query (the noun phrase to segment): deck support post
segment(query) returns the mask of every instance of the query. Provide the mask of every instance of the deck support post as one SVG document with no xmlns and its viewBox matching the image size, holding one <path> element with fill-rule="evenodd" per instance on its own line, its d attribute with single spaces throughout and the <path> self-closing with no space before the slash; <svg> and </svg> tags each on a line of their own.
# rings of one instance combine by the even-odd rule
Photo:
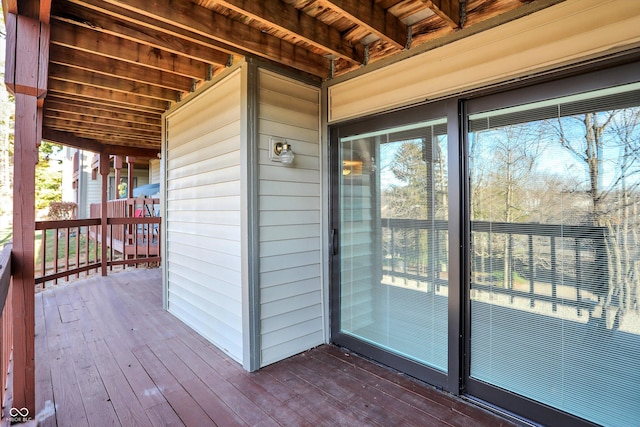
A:
<svg viewBox="0 0 640 427">
<path fill-rule="evenodd" d="M 119 193 L 119 187 L 121 176 L 121 170 L 123 165 L 122 158 L 121 156 L 115 155 L 114 158 L 115 180 L 115 199 L 119 199 L 120 198 Z"/>
<path fill-rule="evenodd" d="M 107 195 L 108 177 L 110 170 L 110 166 L 109 155 L 102 152 L 99 156 L 99 172 L 101 176 L 101 253 L 101 275 L 106 277 L 107 273 L 108 262 L 107 255 L 108 248 L 107 241 L 107 232 L 108 228 L 107 224 L 108 212 Z"/>
<path fill-rule="evenodd" d="M 47 89 L 49 42 L 49 26 L 37 19 L 17 14 L 15 8 L 10 8 L 6 16 L 7 41 L 6 46 L 7 57 L 5 71 L 5 83 L 9 91 L 15 95 L 14 172 L 13 207 L 13 248 L 12 253 L 13 297 L 11 302 L 13 310 L 13 407 L 26 408 L 31 416 L 35 418 L 35 294 L 34 258 L 35 246 L 35 167 L 38 160 L 38 148 L 42 134 L 43 102 Z"/>
<path fill-rule="evenodd" d="M 131 156 L 127 156 L 126 161 L 128 165 L 128 198 L 133 198 L 134 176 L 134 164 L 136 160 L 136 157 Z"/>
</svg>

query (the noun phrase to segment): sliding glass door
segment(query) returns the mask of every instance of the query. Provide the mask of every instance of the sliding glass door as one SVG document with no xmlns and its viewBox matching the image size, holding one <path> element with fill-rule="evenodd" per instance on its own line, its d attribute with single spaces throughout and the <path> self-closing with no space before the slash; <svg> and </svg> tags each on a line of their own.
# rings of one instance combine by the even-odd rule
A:
<svg viewBox="0 0 640 427">
<path fill-rule="evenodd" d="M 516 395 L 571 415 L 603 425 L 618 426 L 640 426 L 640 306 L 640 269 L 640 84 L 635 83 L 511 107 L 506 97 L 501 108 L 472 112 L 468 117 L 468 147 L 470 190 L 470 268 L 469 392 L 505 405 Z M 531 419 L 542 415 L 539 406 L 518 405 Z M 558 422 L 558 414 L 549 414 L 544 423 Z"/>
<path fill-rule="evenodd" d="M 640 63 L 635 62 L 501 93 L 418 106 L 333 127 L 331 131 L 332 221 L 332 341 L 440 387 L 544 425 L 640 426 L 640 236 Z"/>
<path fill-rule="evenodd" d="M 342 129 L 342 134 L 337 140 L 337 186 L 336 239 L 339 243 L 339 286 L 335 288 L 339 301 L 339 329 L 335 335 L 338 342 L 344 341 L 372 355 L 384 353 L 392 365 L 407 366 L 425 366 L 438 373 L 440 383 L 448 369 L 447 314 L 448 282 L 448 241 L 447 226 L 448 204 L 448 155 L 446 119 L 422 117 L 418 122 L 381 129 L 369 129 L 361 133 L 356 129 Z"/>
</svg>

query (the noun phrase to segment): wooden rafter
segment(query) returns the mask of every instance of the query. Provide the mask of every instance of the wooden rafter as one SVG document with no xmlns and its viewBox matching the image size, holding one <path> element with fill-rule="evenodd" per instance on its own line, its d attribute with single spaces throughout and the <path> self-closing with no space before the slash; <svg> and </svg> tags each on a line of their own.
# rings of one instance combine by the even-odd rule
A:
<svg viewBox="0 0 640 427">
<path fill-rule="evenodd" d="M 199 37 L 181 29 L 176 29 L 171 33 L 149 31 L 148 27 L 143 24 L 152 20 L 142 16 L 137 17 L 130 14 L 129 19 L 113 19 L 117 16 L 117 8 L 100 1 L 96 1 L 79 5 L 64 1 L 55 3 L 56 7 L 53 12 L 56 18 L 103 33 L 108 34 L 154 48 L 166 51 L 176 55 L 219 66 L 225 66 L 229 61 L 229 52 L 222 51 L 216 46 L 212 46 L 212 42 L 203 37 Z"/>
<path fill-rule="evenodd" d="M 104 108 L 98 108 L 87 103 L 85 106 L 82 106 L 61 100 L 51 99 L 47 98 L 45 104 L 47 112 L 55 112 L 74 115 L 80 115 L 89 118 L 100 118 L 112 121 L 117 121 L 132 124 L 137 124 L 150 126 L 160 131 L 161 125 L 157 117 L 147 117 L 136 114 L 128 114 L 121 111 L 110 111 Z"/>
<path fill-rule="evenodd" d="M 294 7 L 280 0 L 253 1 L 249 0 L 224 0 L 215 2 L 238 13 L 245 15 L 262 23 L 294 36 L 313 46 L 325 50 L 331 54 L 357 64 L 362 63 L 364 58 L 358 50 L 343 40 L 340 31 L 300 11 Z"/>
<path fill-rule="evenodd" d="M 50 79 L 49 91 L 53 93 L 59 93 L 69 95 L 77 95 L 100 100 L 103 102 L 108 102 L 128 105 L 134 109 L 139 109 L 161 113 L 166 109 L 167 103 L 161 100 L 126 92 L 91 86 L 86 86 L 73 82 L 55 79 Z"/>
<path fill-rule="evenodd" d="M 311 52 L 303 48 L 254 28 L 186 0 L 174 0 L 170 2 L 159 0 L 70 0 L 74 3 L 93 8 L 104 13 L 113 13 L 114 7 L 118 12 L 113 16 L 119 19 L 132 20 L 154 31 L 184 37 L 195 43 L 209 42 L 212 48 L 223 49 L 232 54 L 241 54 L 250 53 L 317 76 L 325 77 L 329 75 L 329 61 L 322 56 Z M 140 19 L 139 16 L 145 16 L 146 20 Z M 176 31 L 177 27 L 184 31 Z"/>
<path fill-rule="evenodd" d="M 142 84 L 151 85 L 182 92 L 189 91 L 193 84 L 194 79 L 172 73 L 167 72 L 121 61 L 57 45 L 52 45 L 51 50 L 54 54 L 54 58 L 51 62 L 58 65 L 102 74 L 108 76 L 131 80 Z"/>
<path fill-rule="evenodd" d="M 384 9 L 376 2 L 364 0 L 320 0 L 320 2 L 344 15 L 357 24 L 368 29 L 369 31 L 398 49 L 405 49 L 408 39 L 408 30 L 406 25 L 396 17 Z"/>
<path fill-rule="evenodd" d="M 460 0 L 423 0 L 429 8 L 453 28 L 460 28 Z"/>
<path fill-rule="evenodd" d="M 125 117 L 130 117 L 136 121 L 144 121 L 148 120 L 156 122 L 160 125 L 160 115 L 156 112 L 145 111 L 140 109 L 130 108 L 124 104 L 109 103 L 104 101 L 77 96 L 72 98 L 59 93 L 50 92 L 46 99 L 45 104 L 48 109 L 51 106 L 59 105 L 63 106 L 65 110 L 72 111 L 75 109 L 86 111 L 96 110 L 106 114 L 119 114 Z"/>
<path fill-rule="evenodd" d="M 48 108 L 44 115 L 44 117 L 53 121 L 60 121 L 65 120 L 80 123 L 92 124 L 95 127 L 107 129 L 118 129 L 128 131 L 133 131 L 140 134 L 147 134 L 156 138 L 160 136 L 161 129 L 156 126 L 132 122 L 126 122 L 103 117 L 99 117 L 65 111 L 58 111 Z"/>
<path fill-rule="evenodd" d="M 51 29 L 51 41 L 52 45 L 64 46 L 79 51 L 103 56 L 121 62 L 123 67 L 128 67 L 132 64 L 175 74 L 193 79 L 203 80 L 207 78 L 209 71 L 209 64 L 152 46 L 109 34 L 59 20 Z M 223 61 L 216 66 L 221 66 L 228 61 L 228 55 L 221 52 L 218 61 Z M 93 63 L 94 57 L 86 57 L 90 62 L 84 62 L 87 66 Z"/>
<path fill-rule="evenodd" d="M 45 127 L 43 130 L 43 139 L 56 143 L 86 150 L 98 153 L 104 153 L 114 155 L 126 155 L 151 158 L 156 156 L 160 148 L 155 148 L 137 147 L 133 145 L 105 144 L 93 139 L 80 137 L 72 133 L 57 130 Z"/>
<path fill-rule="evenodd" d="M 117 92 L 121 92 L 125 95 L 134 94 L 140 97 L 169 101 L 176 101 L 179 97 L 180 92 L 123 78 L 118 78 L 107 75 L 87 72 L 81 69 L 72 67 L 64 67 L 57 64 L 51 64 L 50 67 L 49 77 L 50 81 L 57 80 L 79 84 L 88 90 L 92 88 L 101 89 Z"/>
</svg>

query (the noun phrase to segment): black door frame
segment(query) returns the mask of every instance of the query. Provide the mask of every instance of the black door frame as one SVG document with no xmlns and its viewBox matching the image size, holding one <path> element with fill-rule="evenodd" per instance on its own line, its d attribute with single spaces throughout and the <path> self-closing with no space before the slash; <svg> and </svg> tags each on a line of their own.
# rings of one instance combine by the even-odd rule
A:
<svg viewBox="0 0 640 427">
<path fill-rule="evenodd" d="M 330 275 L 331 279 L 330 292 L 331 339 L 333 343 L 350 349 L 457 395 L 460 383 L 460 365 L 457 357 L 452 364 L 451 345 L 457 353 L 461 346 L 460 321 L 452 321 L 452 315 L 448 319 L 448 339 L 449 353 L 447 374 L 399 355 L 390 353 L 381 348 L 342 333 L 340 329 L 340 268 L 335 266 L 340 266 L 340 237 L 339 228 L 340 224 L 339 199 L 339 178 L 343 167 L 339 162 L 339 139 L 346 137 L 434 119 L 447 117 L 448 161 L 449 174 L 454 163 L 453 172 L 457 173 L 458 110 L 458 102 L 454 99 L 407 108 L 348 122 L 330 127 L 329 162 L 331 195 L 330 200 L 330 213 L 331 239 L 330 250 L 331 258 Z M 457 275 L 453 278 L 449 278 L 448 310 L 461 311 L 459 293 L 462 286 Z M 449 215 L 453 213 L 459 216 L 458 191 L 449 184 Z M 453 237 L 450 229 L 449 238 L 449 248 L 459 248 L 459 233 L 455 232 Z M 449 254 L 450 274 L 452 262 L 459 263 L 458 251 Z M 456 200 L 453 204 L 452 197 Z"/>
</svg>

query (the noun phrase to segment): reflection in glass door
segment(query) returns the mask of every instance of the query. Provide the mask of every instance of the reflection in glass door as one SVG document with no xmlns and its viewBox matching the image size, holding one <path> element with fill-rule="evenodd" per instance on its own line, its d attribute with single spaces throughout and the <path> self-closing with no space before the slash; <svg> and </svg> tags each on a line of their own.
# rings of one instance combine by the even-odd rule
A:
<svg viewBox="0 0 640 427">
<path fill-rule="evenodd" d="M 640 83 L 521 105 L 471 113 L 469 117 L 469 154 L 471 241 L 470 253 L 471 281 L 470 361 L 468 391 L 484 399 L 508 402 L 514 394 L 604 426 L 640 426 L 640 310 L 638 306 L 640 252 L 638 248 L 640 232 Z M 540 418 L 540 408 L 534 405 L 526 414 L 524 404 L 516 409 L 530 418 Z M 556 415 L 542 423 L 558 420 Z"/>
<path fill-rule="evenodd" d="M 338 139 L 339 164 L 342 169 L 338 172 L 340 265 L 339 310 L 340 334 L 397 357 L 443 372 L 447 371 L 447 347 L 448 247 L 447 218 L 448 196 L 446 119 L 442 119 L 345 137 Z"/>
</svg>

